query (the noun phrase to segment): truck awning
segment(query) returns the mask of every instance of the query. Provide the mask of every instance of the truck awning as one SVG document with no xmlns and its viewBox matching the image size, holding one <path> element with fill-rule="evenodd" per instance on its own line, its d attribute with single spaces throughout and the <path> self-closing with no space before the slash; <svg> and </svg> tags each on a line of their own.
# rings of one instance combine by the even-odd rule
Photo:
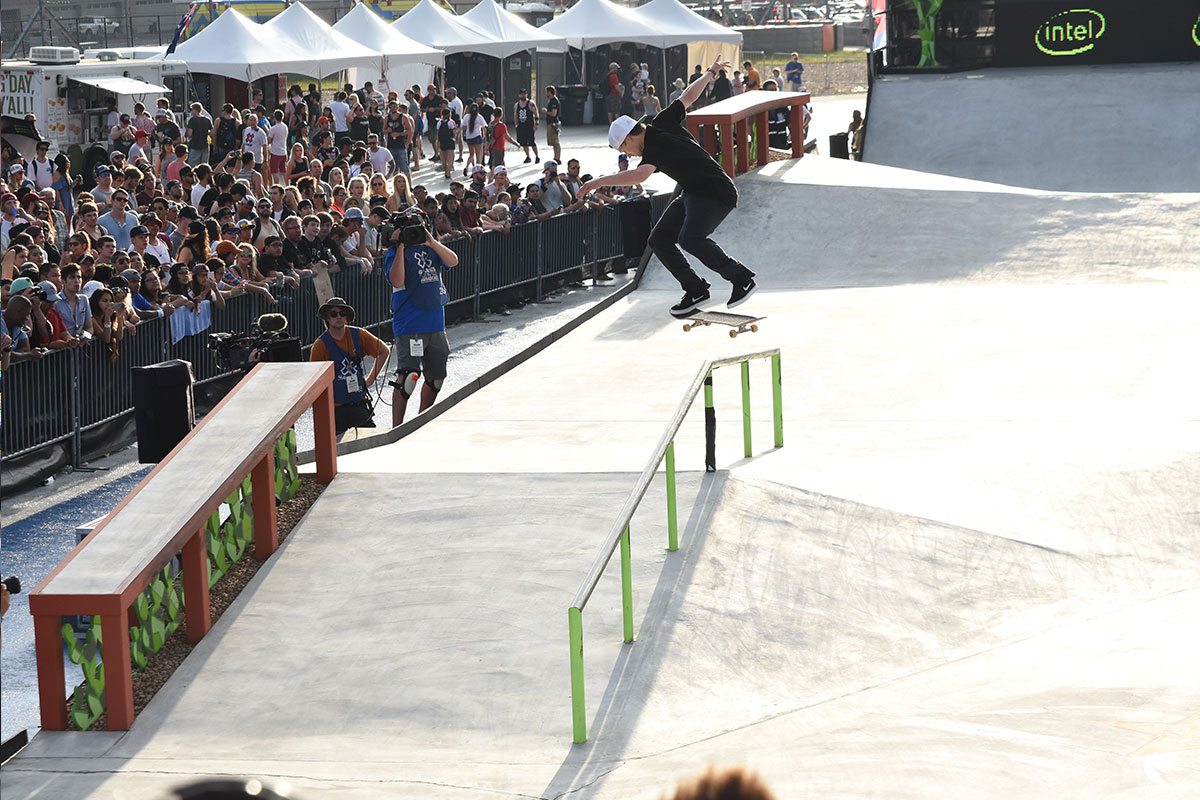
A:
<svg viewBox="0 0 1200 800">
<path fill-rule="evenodd" d="M 133 96 L 149 94 L 168 93 L 172 92 L 168 87 L 118 75 L 114 76 L 70 76 L 71 80 L 98 88 L 116 95 Z"/>
</svg>

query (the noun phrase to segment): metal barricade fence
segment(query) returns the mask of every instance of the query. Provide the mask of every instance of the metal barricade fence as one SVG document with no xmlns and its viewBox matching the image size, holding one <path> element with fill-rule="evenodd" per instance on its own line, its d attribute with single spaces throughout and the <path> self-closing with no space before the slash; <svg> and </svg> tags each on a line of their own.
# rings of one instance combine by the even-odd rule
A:
<svg viewBox="0 0 1200 800">
<path fill-rule="evenodd" d="M 311 279 L 304 279 L 298 288 L 282 287 L 271 290 L 277 302 L 268 304 L 263 295 L 249 293 L 228 299 L 225 309 L 213 309 L 211 329 L 173 341 L 171 318 L 154 318 L 138 323 L 136 335 L 126 335 L 120 343 L 118 359 L 109 360 L 107 350 L 96 341 L 87 348 L 51 352 L 38 361 L 15 364 L 4 374 L 0 416 L 0 450 L 7 459 L 64 441 L 72 442 L 73 462 L 79 463 L 79 433 L 133 410 L 131 368 L 175 358 L 191 362 L 197 384 L 227 375 L 207 346 L 212 332 L 248 332 L 261 314 L 275 312 L 288 317 L 288 332 L 307 347 L 325 330 L 316 315 L 319 304 Z M 459 257 L 459 265 L 444 272 L 451 312 L 479 318 L 482 296 L 527 286 L 531 295 L 541 298 L 544 279 L 595 266 L 597 261 L 620 257 L 625 253 L 618 207 L 583 210 L 513 227 L 508 233 L 491 232 L 472 238 L 465 237 L 446 243 Z M 353 268 L 330 275 L 334 292 L 356 307 L 356 326 L 373 327 L 391 321 L 391 287 L 380 267 L 365 275 Z M 657 221 L 671 197 L 662 194 L 651 196 L 652 219 Z"/>
</svg>

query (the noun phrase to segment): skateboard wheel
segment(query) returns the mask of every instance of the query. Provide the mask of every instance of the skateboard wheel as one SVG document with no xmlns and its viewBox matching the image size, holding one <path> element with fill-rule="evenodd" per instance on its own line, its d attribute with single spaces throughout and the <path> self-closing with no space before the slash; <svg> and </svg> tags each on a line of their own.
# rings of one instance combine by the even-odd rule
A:
<svg viewBox="0 0 1200 800">
<path fill-rule="evenodd" d="M 683 326 L 683 331 L 686 332 L 690 331 L 691 327 L 691 325 L 685 323 Z"/>
<path fill-rule="evenodd" d="M 738 330 L 730 330 L 728 335 L 732 338 L 736 338 L 738 334 Z"/>
<path fill-rule="evenodd" d="M 750 326 L 750 330 L 753 332 L 758 332 L 758 325 L 754 324 Z"/>
</svg>

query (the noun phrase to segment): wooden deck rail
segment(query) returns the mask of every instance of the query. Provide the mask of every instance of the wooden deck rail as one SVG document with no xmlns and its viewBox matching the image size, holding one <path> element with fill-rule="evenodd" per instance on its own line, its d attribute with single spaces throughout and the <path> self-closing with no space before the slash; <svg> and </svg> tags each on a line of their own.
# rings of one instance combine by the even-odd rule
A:
<svg viewBox="0 0 1200 800">
<path fill-rule="evenodd" d="M 62 628 L 62 615 L 94 615 L 101 620 L 108 729 L 129 729 L 134 719 L 129 616 L 131 605 L 165 566 L 181 551 L 187 637 L 195 644 L 212 626 L 209 602 L 209 570 L 205 524 L 249 473 L 251 482 L 255 554 L 261 561 L 278 547 L 274 445 L 310 406 L 315 422 L 317 481 L 330 483 L 337 473 L 332 384 L 335 369 L 331 362 L 258 364 L 152 472 L 30 593 L 29 606 L 33 615 L 42 729 L 65 730 L 67 725 Z"/>
<path fill-rule="evenodd" d="M 808 93 L 753 90 L 687 113 L 686 119 L 689 131 L 699 142 L 701 126 L 707 126 L 709 133 L 704 139 L 704 144 L 714 158 L 719 156 L 724 170 L 732 179 L 738 172 L 745 173 L 750 168 L 748 155 L 750 138 L 749 127 L 752 119 L 757 129 L 757 161 L 760 166 L 769 162 L 768 111 L 784 106 L 790 107 L 790 127 L 792 139 L 792 157 L 802 159 L 804 152 L 803 106 L 811 101 Z M 722 151 L 718 155 L 716 137 L 710 134 L 714 127 L 719 130 Z M 735 141 L 737 145 L 735 166 Z"/>
</svg>

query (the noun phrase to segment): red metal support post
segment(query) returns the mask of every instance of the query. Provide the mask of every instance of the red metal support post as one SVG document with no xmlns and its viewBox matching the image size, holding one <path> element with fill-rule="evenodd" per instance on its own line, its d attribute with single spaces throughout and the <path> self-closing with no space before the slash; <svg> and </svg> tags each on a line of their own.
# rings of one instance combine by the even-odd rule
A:
<svg viewBox="0 0 1200 800">
<path fill-rule="evenodd" d="M 182 561 L 183 583 L 188 640 L 192 644 L 198 643 L 212 626 L 210 603 L 209 580 L 209 569 L 206 543 L 207 531 L 203 526 L 188 539 L 182 550 Z"/>
<path fill-rule="evenodd" d="M 749 117 L 738 122 L 734 126 L 735 134 L 737 138 L 737 147 L 736 170 L 732 177 L 739 173 L 744 174 L 749 170 L 750 123 Z"/>
<path fill-rule="evenodd" d="M 727 175 L 732 179 L 736 175 L 734 159 L 734 125 L 730 122 L 725 122 L 712 127 L 719 127 L 721 134 L 722 166 Z"/>
<path fill-rule="evenodd" d="M 65 675 L 63 656 L 63 642 L 61 634 L 62 617 L 58 614 L 34 614 L 35 649 L 38 679 L 41 727 L 45 730 L 65 730 L 67 726 L 67 707 L 64 687 Z"/>
<path fill-rule="evenodd" d="M 125 611 L 114 614 L 102 614 L 100 618 L 104 633 L 103 658 L 105 678 L 106 710 L 109 730 L 127 730 L 132 726 L 134 719 L 134 704 L 130 644 L 130 630 L 126 624 Z"/>
<path fill-rule="evenodd" d="M 278 546 L 279 539 L 274 476 L 275 468 L 274 448 L 268 450 L 251 472 L 255 555 L 258 560 L 264 560 L 274 553 Z"/>
<path fill-rule="evenodd" d="M 337 465 L 336 461 L 337 451 L 334 416 L 334 403 L 331 385 L 318 396 L 313 406 L 317 476 L 317 481 L 324 484 L 330 483 L 337 474 Z"/>
</svg>

